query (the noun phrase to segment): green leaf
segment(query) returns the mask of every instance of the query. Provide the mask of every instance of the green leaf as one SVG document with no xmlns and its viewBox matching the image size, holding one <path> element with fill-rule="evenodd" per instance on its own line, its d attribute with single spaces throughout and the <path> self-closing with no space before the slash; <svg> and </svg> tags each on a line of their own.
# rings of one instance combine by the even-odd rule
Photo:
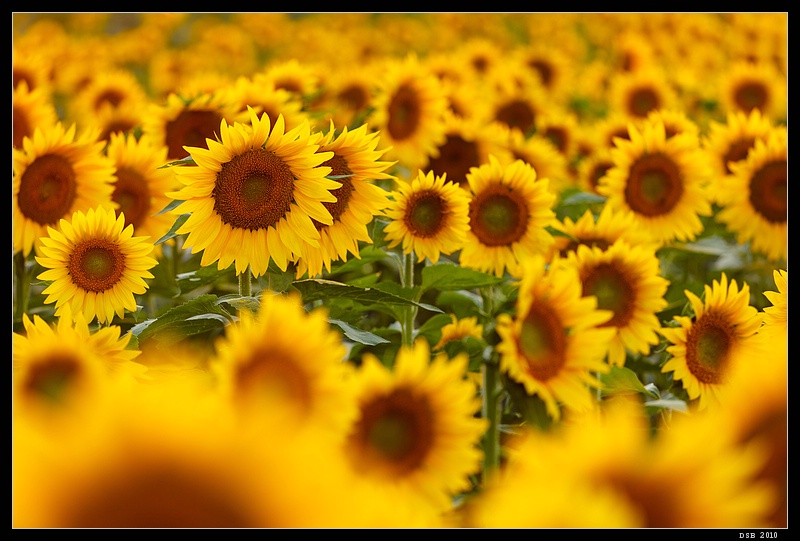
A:
<svg viewBox="0 0 800 541">
<path fill-rule="evenodd" d="M 435 265 L 427 266 L 422 269 L 422 280 L 421 289 L 423 292 L 431 289 L 437 289 L 441 291 L 448 290 L 464 290 L 475 289 L 498 284 L 504 282 L 502 278 L 472 269 L 452 264 L 444 263 Z"/>
<path fill-rule="evenodd" d="M 182 200 L 173 200 L 161 210 L 160 211 L 156 213 L 156 215 L 160 215 L 169 212 L 173 210 L 185 202 Z"/>
<path fill-rule="evenodd" d="M 168 232 L 154 243 L 156 245 L 162 244 L 168 240 L 177 236 L 176 231 L 187 221 L 191 214 L 187 213 L 188 214 L 183 214 L 178 217 Z"/>
<path fill-rule="evenodd" d="M 332 298 L 343 298 L 367 304 L 375 304 L 391 306 L 397 306 L 414 305 L 431 311 L 442 312 L 437 308 L 430 305 L 415 302 L 396 295 L 373 288 L 356 286 L 323 279 L 308 279 L 296 281 L 292 284 L 301 294 L 305 303 Z"/>
<path fill-rule="evenodd" d="M 329 319 L 330 323 L 339 327 L 343 332 L 345 336 L 356 343 L 372 346 L 384 343 L 389 343 L 389 340 L 388 340 L 368 331 L 356 328 L 343 321 L 335 319 Z"/>
<path fill-rule="evenodd" d="M 232 281 L 234 274 L 231 268 L 219 270 L 216 265 L 204 266 L 190 272 L 177 274 L 177 284 L 180 289 L 181 293 L 186 293 L 206 285 L 212 284 L 218 280 L 227 276 Z"/>
<path fill-rule="evenodd" d="M 205 294 L 167 311 L 158 318 L 147 320 L 131 328 L 131 333 L 141 342 L 153 338 L 161 344 L 170 345 L 181 341 L 189 336 L 199 334 L 220 328 L 220 322 L 229 322 L 234 319 L 229 313 L 219 306 L 215 295 Z"/>
<path fill-rule="evenodd" d="M 598 378 L 603 385 L 602 392 L 603 396 L 622 394 L 639 393 L 644 394 L 654 399 L 660 399 L 659 394 L 650 387 L 646 387 L 639 379 L 636 373 L 627 367 L 622 367 L 612 366 L 610 372 L 606 374 L 599 374 Z"/>
<path fill-rule="evenodd" d="M 191 165 L 196 165 L 196 163 L 191 155 L 186 157 L 179 160 L 173 161 L 158 167 L 160 169 L 166 168 L 174 166 Z"/>
<path fill-rule="evenodd" d="M 431 347 L 435 346 L 440 341 L 442 333 L 441 332 L 442 327 L 453 322 L 452 321 L 451 315 L 442 313 L 443 314 L 437 314 L 427 319 L 416 331 L 416 337 L 422 337 L 426 339 Z"/>
<path fill-rule="evenodd" d="M 255 314 L 258 312 L 260 305 L 260 300 L 258 297 L 250 296 L 244 296 L 232 294 L 221 297 L 217 300 L 217 304 L 226 303 L 232 306 L 236 311 L 247 310 Z"/>
<path fill-rule="evenodd" d="M 666 409 L 667 410 L 678 411 L 684 413 L 688 412 L 687 404 L 683 400 L 675 399 L 661 399 L 657 400 L 647 401 L 644 404 L 648 414 L 653 414 L 658 411 Z"/>
</svg>

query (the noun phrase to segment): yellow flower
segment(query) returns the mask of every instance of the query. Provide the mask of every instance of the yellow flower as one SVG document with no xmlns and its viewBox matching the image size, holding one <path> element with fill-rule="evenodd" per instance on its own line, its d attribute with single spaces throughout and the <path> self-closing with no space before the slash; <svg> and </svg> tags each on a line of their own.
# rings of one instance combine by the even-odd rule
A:
<svg viewBox="0 0 800 541">
<path fill-rule="evenodd" d="M 466 337 L 473 337 L 479 339 L 483 339 L 483 326 L 477 323 L 477 317 L 467 317 L 459 319 L 453 314 L 451 314 L 452 323 L 444 325 L 441 329 L 441 337 L 438 343 L 431 349 L 438 350 L 444 347 L 448 342 L 460 340 Z"/>
<path fill-rule="evenodd" d="M 787 111 L 787 79 L 772 62 L 762 61 L 752 62 L 745 60 L 741 60 L 731 64 L 720 77 L 718 97 L 722 110 L 726 112 L 742 111 L 747 114 L 756 109 L 760 110 L 763 115 L 773 121 L 784 119 Z"/>
<path fill-rule="evenodd" d="M 608 95 L 609 106 L 612 110 L 619 111 L 632 117 L 644 119 L 653 111 L 661 109 L 670 109 L 676 107 L 677 97 L 673 82 L 657 64 L 644 67 L 638 70 L 627 72 L 615 72 L 610 76 Z"/>
<path fill-rule="evenodd" d="M 189 233 L 183 245 L 191 248 L 193 254 L 203 250 L 201 265 L 205 267 L 217 261 L 219 270 L 235 264 L 236 274 L 245 273 L 248 267 L 256 278 L 266 272 L 271 258 L 283 271 L 294 256 L 303 254 L 303 244 L 319 247 L 320 233 L 314 225 L 314 220 L 326 225 L 332 225 L 332 216 L 323 204 L 337 201 L 330 191 L 342 186 L 340 182 L 326 179 L 332 168 L 320 164 L 333 157 L 333 152 L 318 152 L 319 145 L 311 143 L 310 125 L 306 122 L 286 132 L 283 116 L 279 116 L 273 126 L 265 113 L 259 119 L 251 109 L 250 124 L 229 126 L 225 120 L 220 123 L 220 140 L 206 139 L 207 148 L 187 147 L 196 165 L 175 167 L 175 172 L 183 187 L 166 195 L 183 202 L 173 209 L 172 214 L 191 214 L 176 233 Z"/>
<path fill-rule="evenodd" d="M 670 344 L 666 350 L 671 356 L 661 367 L 663 373 L 672 373 L 675 380 L 680 380 L 690 400 L 699 400 L 697 408 L 702 409 L 717 402 L 720 389 L 726 386 L 730 373 L 741 363 L 756 362 L 758 357 L 751 356 L 756 341 L 752 339 L 762 323 L 763 315 L 750 305 L 750 288 L 745 282 L 740 290 L 735 280 L 729 281 L 723 272 L 720 281 L 714 280 L 711 286 L 705 284 L 703 301 L 688 289 L 684 292 L 692 306 L 693 316 L 674 316 L 677 327 L 662 327 L 659 331 Z"/>
<path fill-rule="evenodd" d="M 576 268 L 561 263 L 547 268 L 542 256 L 533 256 L 523 264 L 514 316 L 501 313 L 497 319 L 497 332 L 501 339 L 496 349 L 500 356 L 500 369 L 512 379 L 522 384 L 529 395 L 537 395 L 544 401 L 548 414 L 557 421 L 561 418 L 560 405 L 570 410 L 583 411 L 594 408 L 594 399 L 589 387 L 599 388 L 600 384 L 593 374 L 609 372 L 610 366 L 604 362 L 607 345 L 614 336 L 614 329 L 601 327 L 613 314 L 607 310 L 599 309 L 596 298 L 583 295 Z"/>
<path fill-rule="evenodd" d="M 474 387 L 465 377 L 468 358 L 462 354 L 451 360 L 442 352 L 431 359 L 428 343 L 420 338 L 413 347 L 404 346 L 397 354 L 393 368 L 389 369 L 370 353 L 364 356 L 353 383 L 357 391 L 360 414 L 345 443 L 344 451 L 355 474 L 360 478 L 409 498 L 422 498 L 426 504 L 441 512 L 450 506 L 450 498 L 472 488 L 468 476 L 479 471 L 482 454 L 477 445 L 485 428 L 485 421 L 474 416 L 481 406 Z"/>
<path fill-rule="evenodd" d="M 61 219 L 70 217 L 76 211 L 86 211 L 100 204 L 112 205 L 111 197 L 116 179 L 114 164 L 101 152 L 106 142 L 97 140 L 97 133 L 88 129 L 76 139 L 76 128 L 74 124 L 66 131 L 60 122 L 56 124 L 36 128 L 32 137 L 23 139 L 22 149 L 13 148 L 13 169 L 12 200 L 14 252 L 21 251 L 26 258 L 34 247 L 39 254 L 40 238 L 46 235 L 48 228 L 57 224 Z"/>
<path fill-rule="evenodd" d="M 446 180 L 446 175 L 436 176 L 431 170 L 426 174 L 420 169 L 417 177 L 409 183 L 397 179 L 398 189 L 392 193 L 393 199 L 388 204 L 384 214 L 392 221 L 384 228 L 385 237 L 389 242 L 389 249 L 402 243 L 402 251 L 407 254 L 414 252 L 420 261 L 427 258 L 433 263 L 438 262 L 441 253 L 448 255 L 461 248 L 469 226 L 467 217 L 469 198 L 465 191 L 455 184 Z"/>
<path fill-rule="evenodd" d="M 148 286 L 144 278 L 154 278 L 149 271 L 158 262 L 150 256 L 154 246 L 148 237 L 134 236 L 134 229 L 132 225 L 125 226 L 125 217 L 121 213 L 118 217 L 114 210 L 100 206 L 85 213 L 78 211 L 74 213 L 70 221 L 61 219 L 59 229 L 48 228 L 48 235 L 42 238 L 42 256 L 37 256 L 36 261 L 47 270 L 38 275 L 39 279 L 51 282 L 41 293 L 47 296 L 44 304 L 55 303 L 56 316 L 60 316 L 69 305 L 73 314 L 81 313 L 90 323 L 96 316 L 99 323 L 111 322 L 115 313 L 122 319 L 125 310 L 136 313 L 137 307 L 134 294 L 144 294 Z"/>
<path fill-rule="evenodd" d="M 14 148 L 22 148 L 24 136 L 32 139 L 35 127 L 47 127 L 56 124 L 58 117 L 55 107 L 48 93 L 42 88 L 30 90 L 26 81 L 22 80 L 14 87 L 12 97 L 12 144 Z"/>
<path fill-rule="evenodd" d="M 785 260 L 788 255 L 788 188 L 787 184 L 788 130 L 784 127 L 777 126 L 771 131 L 766 140 L 757 140 L 745 160 L 731 164 L 732 176 L 727 184 L 720 189 L 725 206 L 716 214 L 716 220 L 724 224 L 736 235 L 738 242 L 743 244 L 749 242 L 753 251 L 766 255 L 771 262 Z"/>
<path fill-rule="evenodd" d="M 489 162 L 471 170 L 468 176 L 471 198 L 469 206 L 469 231 L 459 259 L 463 266 L 502 276 L 506 270 L 512 272 L 523 260 L 532 255 L 545 253 L 555 241 L 546 228 L 556 219 L 552 208 L 555 202 L 555 195 L 549 191 L 549 179 L 538 177 L 536 171 L 528 164 L 519 159 L 505 167 L 492 155 Z"/>
</svg>

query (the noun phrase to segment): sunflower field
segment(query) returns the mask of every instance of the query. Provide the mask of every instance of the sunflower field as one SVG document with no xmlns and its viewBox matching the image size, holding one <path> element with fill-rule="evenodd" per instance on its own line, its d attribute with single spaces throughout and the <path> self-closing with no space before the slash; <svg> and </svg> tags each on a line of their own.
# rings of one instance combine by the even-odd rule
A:
<svg viewBox="0 0 800 541">
<path fill-rule="evenodd" d="M 12 520 L 14 528 L 730 528 L 771 538 L 787 526 L 788 255 L 787 136 L 788 13 L 40 13 L 12 12 Z"/>
</svg>

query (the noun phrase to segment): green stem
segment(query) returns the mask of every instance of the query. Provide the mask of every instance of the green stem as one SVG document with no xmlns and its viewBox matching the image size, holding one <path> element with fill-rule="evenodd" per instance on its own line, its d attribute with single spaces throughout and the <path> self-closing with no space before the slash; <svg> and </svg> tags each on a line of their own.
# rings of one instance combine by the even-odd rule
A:
<svg viewBox="0 0 800 541">
<path fill-rule="evenodd" d="M 248 266 L 245 271 L 238 275 L 239 287 L 239 292 L 240 296 L 245 297 L 251 296 L 251 276 L 250 267 Z"/>
<path fill-rule="evenodd" d="M 404 308 L 402 322 L 401 320 L 402 345 L 409 346 L 413 345 L 414 326 L 414 322 L 416 315 L 416 306 L 409 305 Z M 413 250 L 403 256 L 401 274 L 401 285 L 405 288 L 410 289 L 414 287 L 414 268 L 415 260 Z"/>
<path fill-rule="evenodd" d="M 482 416 L 490 422 L 484 435 L 483 447 L 484 455 L 484 464 L 483 468 L 484 482 L 493 476 L 500 464 L 500 411 L 498 407 L 499 391 L 499 365 L 494 358 L 482 364 L 483 391 L 482 396 Z"/>
<path fill-rule="evenodd" d="M 30 290 L 30 284 L 26 267 L 26 260 L 21 251 L 14 254 L 14 311 L 14 322 L 18 322 L 22 320 L 22 315 L 27 312 Z"/>
</svg>

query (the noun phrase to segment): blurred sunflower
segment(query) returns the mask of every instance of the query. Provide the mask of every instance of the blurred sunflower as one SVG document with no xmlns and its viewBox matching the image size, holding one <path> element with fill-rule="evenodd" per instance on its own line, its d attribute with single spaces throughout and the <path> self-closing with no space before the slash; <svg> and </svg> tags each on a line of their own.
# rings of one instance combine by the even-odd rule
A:
<svg viewBox="0 0 800 541">
<path fill-rule="evenodd" d="M 648 355 L 652 346 L 658 345 L 660 339 L 657 333 L 660 323 L 657 314 L 669 305 L 664 297 L 670 282 L 661 275 L 660 263 L 652 244 L 630 244 L 622 237 L 604 249 L 598 246 L 578 245 L 575 251 L 567 253 L 567 260 L 575 264 L 578 269 L 583 295 L 596 297 L 598 309 L 610 310 L 614 315 L 602 325 L 613 328 L 615 332 L 607 347 L 608 361 L 610 365 L 625 366 L 627 351 Z"/>
<path fill-rule="evenodd" d="M 672 82 L 657 66 L 651 66 L 631 72 L 615 72 L 610 76 L 608 95 L 608 104 L 610 109 L 621 112 L 632 117 L 644 119 L 654 110 L 675 108 L 677 104 L 677 94 Z"/>
<path fill-rule="evenodd" d="M 275 87 L 272 81 L 256 74 L 252 77 L 239 76 L 232 84 L 224 86 L 220 91 L 226 94 L 227 100 L 235 105 L 241 113 L 246 113 L 248 106 L 253 108 L 258 114 L 266 113 L 270 119 L 276 119 L 279 115 L 283 115 L 287 129 L 292 129 L 300 125 L 308 118 L 301 98 L 291 91 Z"/>
<path fill-rule="evenodd" d="M 185 146 L 199 147 L 205 144 L 207 138 L 214 138 L 222 120 L 231 121 L 239 120 L 241 115 L 237 104 L 231 101 L 226 93 L 200 93 L 184 96 L 171 92 L 167 96 L 165 102 L 152 102 L 144 115 L 142 122 L 142 133 L 151 137 L 156 144 L 167 145 L 167 160 L 181 160 L 188 156 Z"/>
<path fill-rule="evenodd" d="M 416 177 L 410 183 L 397 179 L 397 189 L 393 191 L 384 213 L 391 221 L 384 228 L 385 239 L 389 242 L 388 248 L 392 248 L 402 243 L 402 251 L 407 254 L 414 252 L 420 261 L 427 258 L 433 263 L 438 262 L 440 254 L 448 255 L 462 248 L 469 227 L 468 222 L 469 195 L 458 185 L 446 180 L 446 174 L 439 176 L 432 171 L 425 173 L 420 169 Z"/>
<path fill-rule="evenodd" d="M 518 130 L 508 129 L 507 134 L 507 141 L 506 145 L 512 156 L 508 163 L 518 159 L 530 165 L 536 173 L 537 178 L 548 178 L 550 190 L 557 195 L 572 184 L 567 157 L 557 149 L 551 140 L 538 133 L 526 137 Z M 489 160 L 485 160 L 480 163 L 485 163 Z"/>
<path fill-rule="evenodd" d="M 778 291 L 770 290 L 763 293 L 772 305 L 764 308 L 764 325 L 759 331 L 759 333 L 767 334 L 773 332 L 777 333 L 779 337 L 788 331 L 788 270 L 778 269 L 773 271 L 773 278 Z"/>
<path fill-rule="evenodd" d="M 555 221 L 553 207 L 556 197 L 549 189 L 549 180 L 538 177 L 535 170 L 520 159 L 505 167 L 493 156 L 489 162 L 471 170 L 467 177 L 470 189 L 469 226 L 464 246 L 459 256 L 460 265 L 503 277 L 506 270 L 513 272 L 517 265 L 531 255 L 547 253 L 554 241 L 552 234 L 545 228 Z"/>
<path fill-rule="evenodd" d="M 438 155 L 437 148 L 446 141 L 444 115 L 448 107 L 448 102 L 442 84 L 436 76 L 425 70 L 415 55 L 409 55 L 403 59 L 387 63 L 382 71 L 377 74 L 375 93 L 371 101 L 373 111 L 368 120 L 376 130 L 380 131 L 387 147 L 391 147 L 385 157 L 390 160 L 396 160 L 399 165 L 413 171 L 426 165 L 429 159 Z"/>
<path fill-rule="evenodd" d="M 144 294 L 149 287 L 144 278 L 154 278 L 149 271 L 158 262 L 150 256 L 154 246 L 148 237 L 134 236 L 133 225 L 125 225 L 125 215 L 117 215 L 115 210 L 99 206 L 86 212 L 76 211 L 69 220 L 61 219 L 58 230 L 49 227 L 47 236 L 41 237 L 41 256 L 36 256 L 36 261 L 47 270 L 38 275 L 39 279 L 51 282 L 41 293 L 47 296 L 44 304 L 55 303 L 55 316 L 61 316 L 69 305 L 73 314 L 81 313 L 89 323 L 96 317 L 99 323 L 110 323 L 116 313 L 119 318 L 124 317 L 124 311 L 137 312 L 137 306 L 134 294 Z"/>
<path fill-rule="evenodd" d="M 230 127 L 223 118 L 220 125 L 220 139 L 205 139 L 206 148 L 186 147 L 196 165 L 175 167 L 175 174 L 184 187 L 167 195 L 181 202 L 171 213 L 191 215 L 176 232 L 180 234 L 189 233 L 183 245 L 191 248 L 193 253 L 203 250 L 201 265 L 206 266 L 218 261 L 218 268 L 223 270 L 235 262 L 236 274 L 243 274 L 249 267 L 255 277 L 266 273 L 270 258 L 284 271 L 288 262 L 303 252 L 304 242 L 318 248 L 320 235 L 313 221 L 332 226 L 332 216 L 323 204 L 337 201 L 330 192 L 343 184 L 326 178 L 332 168 L 320 165 L 333 157 L 333 152 L 318 152 L 318 145 L 311 143 L 308 121 L 286 132 L 283 116 L 279 115 L 273 126 L 265 113 L 260 118 L 250 108 L 250 123 L 245 125 L 236 122 Z"/>
<path fill-rule="evenodd" d="M 566 160 L 571 161 L 576 157 L 578 138 L 578 118 L 574 113 L 555 108 L 535 117 L 535 134 L 548 139 L 554 146 L 560 154 L 564 156 Z"/>
<path fill-rule="evenodd" d="M 604 205 L 596 216 L 588 208 L 578 220 L 574 221 L 568 216 L 552 224 L 553 229 L 564 234 L 553 237 L 555 241 L 549 259 L 557 255 L 566 258 L 570 252 L 576 252 L 579 245 L 585 245 L 591 248 L 597 247 L 604 251 L 619 240 L 623 240 L 632 246 L 644 245 L 655 250 L 659 247 L 645 231 L 635 227 L 635 219 L 631 212 L 621 211 L 615 211 L 612 207 Z"/>
<path fill-rule="evenodd" d="M 334 156 L 321 165 L 331 167 L 330 177 L 341 183 L 341 187 L 330 191 L 337 201 L 322 203 L 332 216 L 333 224 L 327 225 L 313 221 L 320 234 L 319 249 L 306 245 L 303 255 L 298 260 L 297 277 L 308 272 L 309 277 L 321 275 L 323 266 L 330 272 L 331 261 L 340 260 L 345 261 L 349 253 L 359 259 L 359 242 L 372 243 L 367 227 L 374 217 L 382 212 L 389 202 L 386 190 L 373 183 L 377 180 L 389 180 L 395 178 L 385 172 L 393 163 L 379 160 L 384 152 L 375 150 L 380 140 L 378 132 L 369 132 L 366 124 L 349 131 L 346 126 L 337 134 L 332 120 L 326 136 L 318 132 L 312 136 L 312 143 L 320 145 L 319 152 L 332 152 Z"/>
<path fill-rule="evenodd" d="M 600 184 L 600 180 L 614 165 L 609 148 L 598 148 L 595 150 L 591 151 L 581 158 L 575 168 L 576 185 L 581 191 L 592 194 L 599 195 L 597 189 Z"/>
<path fill-rule="evenodd" d="M 99 204 L 110 204 L 116 178 L 114 165 L 102 152 L 105 142 L 97 140 L 97 131 L 86 130 L 76 138 L 76 128 L 74 124 L 65 130 L 62 123 L 35 128 L 32 138 L 24 138 L 22 148 L 13 148 L 13 172 L 12 199 L 14 251 L 27 256 L 35 246 L 37 254 L 41 237 L 46 235 L 48 226 L 55 226 L 61 219 L 70 217 L 74 211 L 85 211 Z"/>
<path fill-rule="evenodd" d="M 490 155 L 494 155 L 504 164 L 510 163 L 512 159 L 506 145 L 507 131 L 503 125 L 493 122 L 485 122 L 476 118 L 467 118 L 448 113 L 445 116 L 445 139 L 437 148 L 435 155 L 430 158 L 422 169 L 429 170 L 440 176 L 446 175 L 449 180 L 463 187 L 467 187 L 467 175 L 471 169 L 487 162 Z"/>
<path fill-rule="evenodd" d="M 548 46 L 543 42 L 534 42 L 513 49 L 512 54 L 517 57 L 517 62 L 531 71 L 538 79 L 542 87 L 546 89 L 549 94 L 556 97 L 567 94 L 570 84 L 574 79 L 575 72 L 570 54 L 565 50 Z"/>
<path fill-rule="evenodd" d="M 148 236 L 154 242 L 166 234 L 175 220 L 167 213 L 158 213 L 172 201 L 165 193 L 177 188 L 173 170 L 161 167 L 166 161 L 167 146 L 153 144 L 148 136 L 143 136 L 137 139 L 132 135 L 118 132 L 111 134 L 106 150 L 106 155 L 111 158 L 117 170 L 117 180 L 114 184 L 112 199 L 118 206 L 116 210 L 117 216 L 124 215 L 126 225 L 132 225 L 137 235 Z M 153 256 L 158 258 L 162 252 L 162 245 L 154 245 Z"/>
<path fill-rule="evenodd" d="M 465 377 L 468 359 L 465 354 L 450 359 L 443 352 L 431 358 L 427 341 L 420 339 L 412 346 L 403 346 L 397 354 L 393 367 L 389 369 L 370 353 L 365 355 L 353 381 L 357 393 L 360 415 L 349 432 L 344 449 L 352 469 L 357 476 L 411 497 L 420 497 L 435 509 L 443 511 L 451 506 L 451 498 L 471 488 L 469 476 L 479 471 L 482 455 L 478 445 L 486 426 L 484 420 L 474 416 L 481 406 L 474 387 Z"/>
<path fill-rule="evenodd" d="M 589 387 L 600 388 L 600 383 L 592 374 L 609 372 L 610 367 L 605 361 L 605 352 L 615 333 L 613 329 L 600 327 L 612 316 L 611 312 L 599 308 L 596 298 L 582 295 L 580 282 L 575 267 L 561 264 L 548 267 L 542 256 L 532 256 L 522 266 L 514 317 L 504 313 L 498 316 L 496 330 L 502 341 L 495 347 L 500 356 L 500 369 L 513 380 L 522 384 L 529 395 L 537 395 L 544 401 L 548 414 L 557 422 L 561 417 L 561 407 L 574 411 L 584 411 L 594 407 L 594 399 Z"/>
<path fill-rule="evenodd" d="M 673 374 L 674 379 L 680 380 L 690 400 L 698 400 L 698 409 L 705 409 L 708 405 L 717 403 L 720 390 L 726 386 L 731 372 L 736 370 L 739 364 L 756 362 L 760 357 L 752 355 L 759 342 L 753 338 L 763 321 L 763 315 L 750 305 L 750 287 L 745 282 L 740 290 L 735 280 L 729 281 L 723 272 L 720 281 L 713 280 L 712 285 L 704 285 L 704 300 L 688 290 L 683 291 L 692 306 L 692 316 L 677 315 L 673 317 L 678 326 L 665 326 L 658 330 L 670 344 L 665 350 L 672 356 L 662 365 L 661 372 Z"/>
<path fill-rule="evenodd" d="M 523 78 L 521 82 L 506 79 L 512 75 L 504 73 L 502 77 L 498 74 L 494 74 L 496 82 L 487 92 L 487 98 L 492 105 L 492 113 L 491 120 L 498 122 L 513 130 L 519 130 L 523 135 L 528 136 L 536 130 L 536 119 L 548 109 L 550 99 L 546 91 L 537 80 L 527 81 Z"/>
<path fill-rule="evenodd" d="M 341 125 L 354 127 L 360 123 L 360 119 L 368 117 L 376 84 L 376 75 L 380 67 L 380 62 L 370 62 L 354 67 L 346 66 L 327 74 L 322 86 L 320 98 L 309 104 L 309 113 L 322 116 L 321 122 L 333 120 L 335 125 Z"/>
<path fill-rule="evenodd" d="M 725 204 L 715 217 L 718 222 L 725 224 L 728 229 L 735 233 L 739 243 L 750 243 L 752 250 L 766 255 L 770 261 L 785 260 L 788 256 L 788 188 L 787 184 L 788 132 L 785 126 L 776 126 L 765 139 L 757 139 L 745 160 L 731 163 L 732 175 L 729 182 L 720 188 L 721 199 Z"/>
<path fill-rule="evenodd" d="M 254 79 L 271 83 L 277 89 L 283 89 L 304 100 L 309 98 L 318 91 L 322 80 L 313 62 L 301 62 L 295 58 L 286 58 L 267 63 L 261 71 L 253 75 Z"/>
<path fill-rule="evenodd" d="M 239 321 L 226 327 L 224 337 L 219 338 L 215 344 L 215 354 L 209 361 L 209 368 L 216 378 L 218 387 L 224 399 L 232 404 L 245 418 L 260 422 L 276 420 L 303 427 L 318 426 L 335 438 L 341 439 L 357 416 L 356 403 L 350 387 L 348 365 L 343 362 L 346 357 L 346 350 L 339 333 L 330 327 L 325 310 L 306 311 L 298 296 L 265 293 L 260 296 L 258 311 L 254 313 L 244 310 L 239 313 Z"/>
<path fill-rule="evenodd" d="M 695 137 L 700 137 L 700 128 L 697 124 L 685 111 L 678 109 L 665 109 L 661 108 L 650 111 L 646 117 L 646 121 L 651 122 L 656 122 L 661 121 L 665 127 L 665 134 L 667 138 L 671 137 L 678 134 L 688 133 Z"/>
<path fill-rule="evenodd" d="M 48 94 L 42 89 L 30 90 L 26 81 L 21 81 L 13 88 L 12 99 L 12 146 L 19 149 L 23 148 L 23 141 L 24 137 L 32 138 L 36 127 L 46 128 L 56 124 L 58 120 L 58 115 L 54 103 Z"/>
<path fill-rule="evenodd" d="M 68 120 L 80 123 L 108 109 L 115 109 L 119 107 L 141 107 L 150 100 L 146 91 L 134 73 L 129 70 L 120 67 L 96 73 L 76 92 L 67 100 L 65 113 Z"/>
<path fill-rule="evenodd" d="M 616 138 L 616 147 L 610 150 L 614 165 L 599 181 L 597 192 L 607 197 L 606 204 L 612 206 L 617 210 L 632 210 L 639 226 L 651 232 L 655 240 L 666 243 L 675 240 L 693 240 L 705 228 L 699 216 L 709 216 L 712 210 L 705 188 L 710 174 L 707 157 L 701 148 L 698 138 L 690 134 L 682 134 L 667 138 L 663 121 L 644 122 L 641 130 L 631 124 L 629 128 L 630 140 Z"/>
<path fill-rule="evenodd" d="M 732 182 L 731 177 L 733 175 L 729 164 L 745 160 L 757 139 L 766 139 L 773 127 L 773 122 L 761 114 L 760 110 L 755 109 L 748 113 L 741 111 L 729 112 L 726 117 L 725 122 L 710 121 L 708 130 L 702 140 L 702 144 L 709 154 L 714 170 L 714 174 L 710 181 L 710 196 L 714 202 L 724 203 L 723 199 L 727 191 L 717 188 Z"/>
<path fill-rule="evenodd" d="M 766 62 L 737 61 L 729 65 L 726 71 L 719 76 L 718 97 L 722 111 L 729 112 L 741 111 L 748 114 L 754 109 L 760 110 L 763 116 L 773 121 L 784 120 L 787 110 L 787 80 L 773 64 Z"/>
<path fill-rule="evenodd" d="M 99 139 L 107 142 L 110 138 L 111 134 L 126 134 L 137 136 L 141 133 L 141 127 L 149 105 L 149 102 L 133 104 L 129 103 L 115 107 L 105 107 L 93 115 L 89 121 L 100 130 Z"/>
<path fill-rule="evenodd" d="M 470 317 L 458 318 L 453 314 L 451 314 L 451 323 L 444 325 L 441 329 L 441 337 L 438 343 L 434 345 L 431 349 L 436 350 L 442 349 L 448 342 L 461 340 L 466 337 L 473 337 L 479 339 L 483 339 L 483 325 L 478 323 L 477 317 Z"/>
</svg>

